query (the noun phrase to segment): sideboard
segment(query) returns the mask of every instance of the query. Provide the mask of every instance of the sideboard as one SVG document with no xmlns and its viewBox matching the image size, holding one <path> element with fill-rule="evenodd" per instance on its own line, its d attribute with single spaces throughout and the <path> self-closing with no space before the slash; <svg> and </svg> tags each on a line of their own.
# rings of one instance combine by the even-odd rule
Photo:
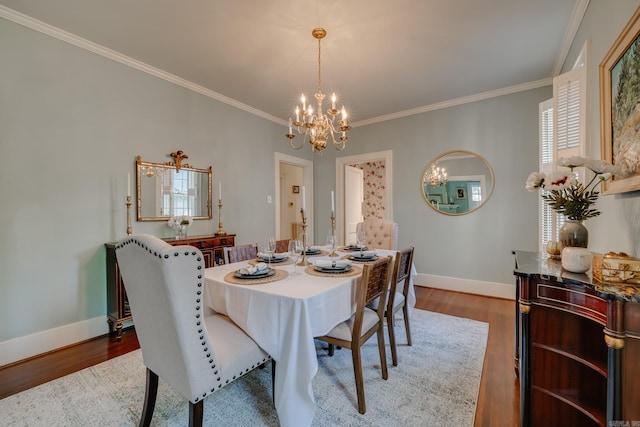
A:
<svg viewBox="0 0 640 427">
<path fill-rule="evenodd" d="M 106 251 L 107 291 L 107 320 L 111 334 L 115 331 L 117 340 L 121 339 L 123 323 L 132 320 L 131 313 L 123 282 L 119 270 L 115 253 L 115 243 L 105 243 Z M 234 246 L 235 242 L 235 233 L 222 236 L 206 235 L 189 237 L 182 239 L 169 238 L 164 240 L 173 246 L 186 245 L 197 247 L 203 253 L 205 268 L 213 267 L 217 264 L 224 264 L 224 259 L 223 248 Z"/>
<path fill-rule="evenodd" d="M 515 273 L 517 286 L 516 304 L 518 309 L 517 324 L 516 360 L 520 379 L 520 421 L 522 427 L 548 426 L 623 426 L 640 425 L 640 380 L 636 377 L 640 372 L 640 288 L 622 284 L 603 284 L 593 280 L 590 275 L 570 273 L 562 269 L 560 260 L 550 259 L 547 254 L 514 250 L 516 264 Z"/>
</svg>

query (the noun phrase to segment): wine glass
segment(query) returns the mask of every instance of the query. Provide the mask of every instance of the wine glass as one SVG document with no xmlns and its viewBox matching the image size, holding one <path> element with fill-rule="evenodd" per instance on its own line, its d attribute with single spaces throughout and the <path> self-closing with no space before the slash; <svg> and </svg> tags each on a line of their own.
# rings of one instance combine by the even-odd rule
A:
<svg viewBox="0 0 640 427">
<path fill-rule="evenodd" d="M 288 246 L 288 250 L 289 256 L 293 259 L 294 263 L 293 275 L 297 275 L 296 268 L 298 260 L 301 254 L 302 243 L 298 240 L 292 240 L 294 239 L 290 240 Z"/>
<path fill-rule="evenodd" d="M 265 247 L 265 251 L 267 254 L 269 258 L 268 259 L 268 265 L 270 269 L 271 262 L 271 258 L 272 258 L 276 248 L 276 242 L 274 237 L 270 237 L 267 241 Z"/>
<path fill-rule="evenodd" d="M 366 239 L 366 235 L 365 231 L 361 230 L 357 232 L 357 244 L 360 249 L 360 255 L 361 259 L 363 255 L 363 250 L 365 245 Z"/>
<path fill-rule="evenodd" d="M 334 235 L 330 233 L 327 237 L 326 245 L 329 252 L 330 256 L 334 256 L 332 255 L 335 254 L 335 250 L 336 240 Z"/>
</svg>

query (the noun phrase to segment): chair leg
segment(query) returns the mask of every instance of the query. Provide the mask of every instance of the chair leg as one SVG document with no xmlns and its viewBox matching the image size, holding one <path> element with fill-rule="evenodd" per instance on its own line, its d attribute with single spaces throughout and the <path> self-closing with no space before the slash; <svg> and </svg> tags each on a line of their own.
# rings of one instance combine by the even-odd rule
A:
<svg viewBox="0 0 640 427">
<path fill-rule="evenodd" d="M 361 350 L 359 345 L 355 345 L 351 350 L 352 352 L 352 356 L 356 386 L 358 405 L 358 410 L 360 414 L 365 414 L 366 410 L 366 406 L 362 368 Z"/>
<path fill-rule="evenodd" d="M 203 423 L 203 400 L 201 400 L 196 403 L 189 402 L 189 427 L 202 427 Z"/>
<path fill-rule="evenodd" d="M 141 419 L 139 425 L 141 427 L 146 427 L 150 426 L 154 411 L 158 387 L 158 375 L 156 374 L 148 368 L 146 370 L 146 384 L 145 397 Z"/>
<path fill-rule="evenodd" d="M 392 362 L 393 366 L 397 366 L 398 364 L 396 344 L 394 328 L 394 312 L 388 312 L 387 317 L 387 324 L 390 344 L 392 357 Z"/>
<path fill-rule="evenodd" d="M 388 373 L 386 355 L 386 351 L 384 339 L 384 329 L 382 324 L 380 324 L 377 332 L 379 352 L 380 354 L 380 359 L 382 374 L 382 378 L 387 381 L 388 378 Z"/>
<path fill-rule="evenodd" d="M 328 344 L 328 354 L 330 357 L 334 356 L 334 345 L 332 344 Z"/>
<path fill-rule="evenodd" d="M 408 309 L 406 303 L 403 307 L 403 314 L 405 327 L 407 338 L 408 346 L 412 346 L 412 342 L 410 329 L 410 325 Z"/>
<path fill-rule="evenodd" d="M 275 407 L 275 381 L 276 367 L 276 363 L 275 359 L 272 359 L 272 399 Z"/>
</svg>

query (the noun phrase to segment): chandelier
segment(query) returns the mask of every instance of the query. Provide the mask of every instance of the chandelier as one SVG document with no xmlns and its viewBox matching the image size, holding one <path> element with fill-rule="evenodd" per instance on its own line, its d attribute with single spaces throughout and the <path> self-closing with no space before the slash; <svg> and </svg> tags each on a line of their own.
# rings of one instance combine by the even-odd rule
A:
<svg viewBox="0 0 640 427">
<path fill-rule="evenodd" d="M 434 187 L 437 186 L 444 186 L 447 181 L 447 175 L 445 169 L 437 166 L 437 162 L 433 164 L 432 163 L 431 167 L 424 177 L 423 182 L 428 184 Z"/>
<path fill-rule="evenodd" d="M 310 101 L 307 105 L 305 95 L 301 95 L 301 105 L 296 106 L 295 112 L 296 116 L 295 121 L 289 118 L 289 131 L 285 137 L 289 138 L 291 147 L 298 150 L 303 147 L 304 143 L 308 140 L 312 147 L 312 152 L 321 152 L 326 149 L 329 137 L 335 148 L 340 151 L 344 150 L 348 139 L 347 133 L 351 128 L 344 105 L 340 111 L 336 107 L 336 96 L 334 92 L 331 98 L 331 108 L 327 109 L 326 114 L 323 113 L 322 103 L 325 96 L 321 88 L 321 39 L 326 36 L 326 30 L 322 28 L 315 28 L 312 32 L 313 37 L 318 40 L 318 89 L 314 96 L 317 101 L 317 109 L 315 114 Z M 299 135 L 303 135 L 302 143 L 298 146 L 294 145 L 293 140 L 296 136 L 293 132 L 294 125 Z M 337 120 L 339 113 L 341 117 Z"/>
</svg>

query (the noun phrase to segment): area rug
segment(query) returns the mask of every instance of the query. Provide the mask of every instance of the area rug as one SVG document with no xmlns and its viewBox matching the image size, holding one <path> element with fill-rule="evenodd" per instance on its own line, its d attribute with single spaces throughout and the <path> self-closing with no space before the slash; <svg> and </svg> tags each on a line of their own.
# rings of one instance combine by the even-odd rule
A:
<svg viewBox="0 0 640 427">
<path fill-rule="evenodd" d="M 346 349 L 336 350 L 334 357 L 328 357 L 322 343 L 317 342 L 319 370 L 312 383 L 317 407 L 313 426 L 473 426 L 476 404 L 488 334 L 488 324 L 471 320 L 414 309 L 411 322 L 413 346 L 407 346 L 402 322 L 396 323 L 399 363 L 397 367 L 391 366 L 391 357 L 387 341 L 389 377 L 385 382 L 381 377 L 376 338 L 372 338 L 363 348 L 363 367 L 367 412 L 363 415 L 358 413 L 354 376 L 350 351 Z M 141 354 L 138 350 L 0 400 L 0 426 L 133 426 L 139 423 L 145 387 L 145 369 L 142 363 Z M 204 402 L 204 424 L 227 426 L 278 426 L 278 420 L 271 396 L 271 364 L 267 368 L 254 371 L 206 398 Z M 188 422 L 188 402 L 161 380 L 152 426 L 185 426 Z"/>
</svg>

